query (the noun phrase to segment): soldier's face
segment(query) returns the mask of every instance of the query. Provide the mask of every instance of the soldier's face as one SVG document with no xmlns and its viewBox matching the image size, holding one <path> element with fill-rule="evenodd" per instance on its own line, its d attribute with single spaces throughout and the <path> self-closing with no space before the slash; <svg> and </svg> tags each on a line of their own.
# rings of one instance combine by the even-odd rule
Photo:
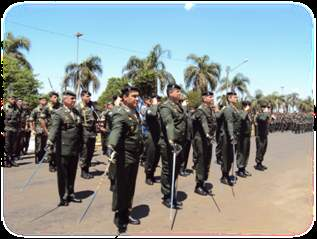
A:
<svg viewBox="0 0 317 239">
<path fill-rule="evenodd" d="M 213 96 L 204 96 L 203 98 L 203 102 L 209 105 L 212 105 L 214 102 Z"/>
<path fill-rule="evenodd" d="M 84 94 L 86 95 L 82 96 L 82 101 L 85 103 L 89 103 L 91 99 L 91 96 L 87 95 L 89 94 Z"/>
<path fill-rule="evenodd" d="M 72 96 L 65 96 L 64 99 L 63 103 L 65 103 L 63 104 L 69 108 L 73 108 L 76 102 L 76 97 Z"/>
<path fill-rule="evenodd" d="M 47 100 L 45 99 L 40 99 L 40 104 L 44 106 L 47 104 Z"/>
<path fill-rule="evenodd" d="M 236 104 L 238 99 L 237 95 L 230 95 L 232 96 L 228 96 L 230 97 L 228 98 L 230 103 Z"/>
<path fill-rule="evenodd" d="M 123 96 L 124 105 L 125 103 L 129 108 L 136 109 L 138 103 L 139 93 L 140 92 L 135 91 L 131 91 L 128 96 Z"/>
<path fill-rule="evenodd" d="M 58 97 L 56 95 L 52 95 L 50 98 L 50 101 L 54 104 L 56 104 L 58 100 Z"/>
<path fill-rule="evenodd" d="M 177 89 L 172 89 L 174 90 L 170 91 L 169 96 L 171 98 L 174 100 L 179 102 L 181 98 L 181 90 Z"/>
<path fill-rule="evenodd" d="M 20 107 L 22 106 L 22 100 L 18 100 L 17 102 L 17 106 Z"/>
</svg>

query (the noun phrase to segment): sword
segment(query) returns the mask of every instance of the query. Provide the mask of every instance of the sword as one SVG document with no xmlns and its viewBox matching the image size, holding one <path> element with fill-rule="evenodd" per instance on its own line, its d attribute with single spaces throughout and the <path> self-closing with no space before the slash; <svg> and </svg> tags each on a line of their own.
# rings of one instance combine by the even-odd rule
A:
<svg viewBox="0 0 317 239">
<path fill-rule="evenodd" d="M 175 186 L 175 182 L 176 160 L 176 156 L 181 152 L 182 148 L 180 145 L 175 144 L 175 146 L 173 148 L 173 162 L 172 177 L 171 194 L 171 199 L 170 204 L 171 202 L 170 213 L 170 220 L 173 220 L 172 216 L 173 212 L 174 197 L 174 188 L 175 190 L 175 195 L 177 195 L 177 190 Z"/>
<path fill-rule="evenodd" d="M 43 163 L 47 158 L 47 157 L 50 152 L 48 148 L 48 145 L 45 150 L 45 153 L 38 165 L 37 165 L 35 169 L 30 177 L 22 187 L 20 190 L 20 191 L 24 191 L 25 188 L 30 184 L 32 179 L 38 171 L 43 164 Z"/>
<path fill-rule="evenodd" d="M 78 222 L 78 223 L 82 223 L 81 222 L 87 213 L 94 200 L 95 199 L 98 192 L 103 181 L 106 177 L 107 173 L 108 175 L 109 167 L 111 163 L 109 162 L 107 165 L 106 169 L 99 182 L 99 184 L 98 184 L 96 189 L 92 196 L 90 201 L 86 208 L 83 212 Z"/>
</svg>

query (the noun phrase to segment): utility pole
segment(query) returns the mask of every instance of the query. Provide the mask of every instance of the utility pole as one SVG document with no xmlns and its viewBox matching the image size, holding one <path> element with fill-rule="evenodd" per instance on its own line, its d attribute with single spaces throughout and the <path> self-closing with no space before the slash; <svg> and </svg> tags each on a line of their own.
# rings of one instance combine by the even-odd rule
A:
<svg viewBox="0 0 317 239">
<path fill-rule="evenodd" d="M 76 61 L 78 67 L 79 61 L 79 37 L 83 36 L 83 34 L 79 32 L 78 31 L 75 35 L 77 38 L 77 46 L 76 57 Z M 78 86 L 76 94 L 77 96 L 78 98 L 79 96 L 80 86 L 79 88 Z M 77 79 L 80 83 L 80 81 L 79 77 L 80 79 L 79 71 L 77 71 Z"/>
</svg>

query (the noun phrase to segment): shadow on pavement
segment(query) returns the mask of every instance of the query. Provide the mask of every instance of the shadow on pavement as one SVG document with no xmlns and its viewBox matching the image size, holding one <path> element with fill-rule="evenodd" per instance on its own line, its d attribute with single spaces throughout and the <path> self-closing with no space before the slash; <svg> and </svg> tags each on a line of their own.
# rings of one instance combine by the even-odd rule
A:
<svg viewBox="0 0 317 239">
<path fill-rule="evenodd" d="M 17 164 L 20 166 L 30 164 L 34 163 L 32 162 L 22 162 Z"/>
<path fill-rule="evenodd" d="M 104 171 L 96 170 L 91 172 L 90 173 L 94 176 L 100 176 L 104 174 Z"/>
<path fill-rule="evenodd" d="M 86 190 L 84 191 L 76 192 L 75 194 L 76 198 L 80 199 L 84 199 L 89 197 L 90 196 L 95 192 L 90 190 Z"/>
<path fill-rule="evenodd" d="M 142 204 L 137 206 L 132 209 L 131 214 L 134 218 L 140 219 L 148 216 L 150 211 L 150 209 L 148 205 Z"/>
</svg>

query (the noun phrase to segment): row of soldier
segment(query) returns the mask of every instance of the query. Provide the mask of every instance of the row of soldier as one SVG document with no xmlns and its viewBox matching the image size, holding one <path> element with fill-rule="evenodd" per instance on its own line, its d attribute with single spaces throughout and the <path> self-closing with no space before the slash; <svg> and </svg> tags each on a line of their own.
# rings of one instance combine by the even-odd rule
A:
<svg viewBox="0 0 317 239">
<path fill-rule="evenodd" d="M 186 101 L 181 102 L 181 88 L 175 83 L 167 86 L 168 99 L 162 103 L 160 97 L 145 98 L 143 107 L 137 111 L 140 91 L 134 87 L 123 88 L 121 96 L 115 97 L 113 102 L 106 104 L 105 110 L 99 116 L 93 107 L 90 100 L 91 94 L 87 91 L 82 91 L 81 96 L 82 101 L 75 106 L 76 98 L 74 93 L 69 91 L 64 92 L 62 105 L 58 101 L 58 94 L 54 92 L 49 93 L 50 101 L 46 106 L 46 99 L 41 96 L 39 106 L 32 111 L 26 110 L 31 117 L 24 116 L 29 127 L 21 123 L 23 114 L 19 105 L 15 103 L 15 96 L 9 97 L 8 103 L 5 107 L 5 131 L 6 135 L 5 144 L 5 166 L 16 165 L 15 161 L 18 154 L 14 151 L 27 143 L 17 143 L 16 137 L 20 134 L 22 126 L 28 132 L 32 129 L 36 134 L 35 162 L 39 164 L 45 157 L 49 162 L 49 168 L 51 172 L 57 171 L 60 200 L 59 206 L 67 206 L 69 202 L 81 202 L 74 195 L 74 185 L 78 161 L 80 159 L 81 177 L 87 179 L 94 177 L 89 171 L 95 147 L 97 132 L 101 132 L 103 154 L 107 155 L 110 161 L 108 176 L 110 180 L 113 194 L 113 201 L 112 208 L 115 213 L 115 222 L 120 233 L 126 231 L 128 223 L 139 224 L 140 220 L 133 218 L 130 214 L 135 188 L 135 184 L 140 161 L 144 165 L 146 177 L 146 183 L 150 185 L 158 181 L 154 175 L 160 159 L 162 165 L 160 183 L 161 181 L 162 202 L 166 207 L 181 208 L 183 204 L 170 196 L 176 192 L 172 186 L 179 174 L 183 176 L 188 175 L 187 166 L 191 145 L 193 149 L 193 158 L 196 183 L 195 192 L 204 196 L 212 192 L 206 186 L 211 162 L 213 145 L 216 146 L 217 163 L 221 165 L 222 176 L 220 182 L 232 186 L 235 182 L 233 173 L 229 174 L 236 154 L 237 175 L 241 177 L 252 176 L 246 169 L 250 150 L 250 140 L 253 122 L 255 124 L 256 146 L 256 163 L 255 168 L 262 171 L 268 168 L 262 164 L 267 146 L 267 137 L 269 130 L 270 123 L 275 121 L 266 104 L 261 104 L 261 110 L 252 118 L 250 102 L 244 100 L 242 110 L 237 110 L 237 95 L 233 92 L 226 93 L 228 104 L 220 109 L 214 104 L 213 92 L 203 92 L 201 105 L 196 109 L 188 109 Z M 173 155 L 177 151 L 175 175 L 172 179 Z"/>
</svg>

